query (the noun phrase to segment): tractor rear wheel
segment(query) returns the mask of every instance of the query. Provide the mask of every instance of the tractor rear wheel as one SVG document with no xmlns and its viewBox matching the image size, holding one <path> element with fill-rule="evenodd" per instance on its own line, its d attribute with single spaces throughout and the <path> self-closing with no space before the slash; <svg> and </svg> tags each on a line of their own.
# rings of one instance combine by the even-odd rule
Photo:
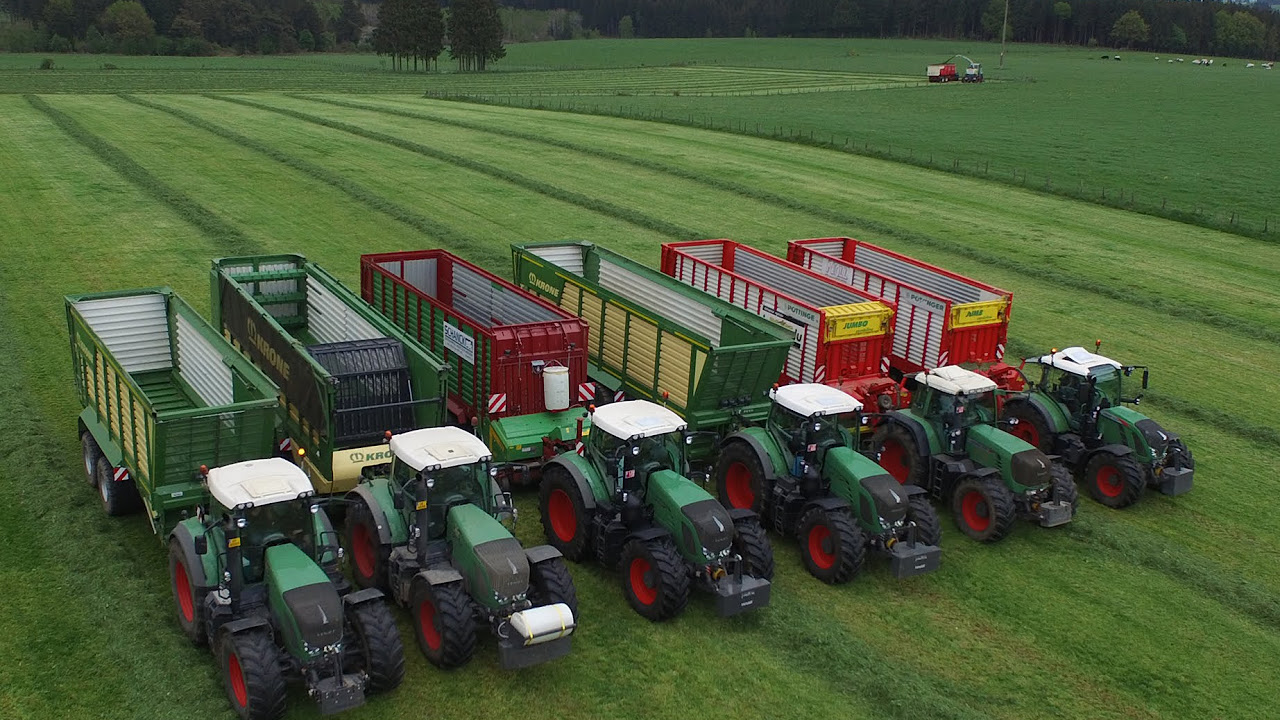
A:
<svg viewBox="0 0 1280 720">
<path fill-rule="evenodd" d="M 366 601 L 345 609 L 344 672 L 365 672 L 368 677 L 367 691 L 371 693 L 381 693 L 395 688 L 402 682 L 405 672 L 404 647 L 395 621 L 384 599 Z"/>
<path fill-rule="evenodd" d="M 223 637 L 218 647 L 226 692 L 233 709 L 244 720 L 273 720 L 283 714 L 286 706 L 287 690 L 281 670 L 280 654 L 269 630 L 256 629 Z"/>
<path fill-rule="evenodd" d="M 735 521 L 735 535 L 732 546 L 735 552 L 742 557 L 745 563 L 745 574 L 764 579 L 772 580 L 775 568 L 773 552 L 767 534 L 758 517 L 744 517 Z"/>
<path fill-rule="evenodd" d="M 798 526 L 798 537 L 805 566 L 811 574 L 828 584 L 838 584 L 848 582 L 860 571 L 866 552 L 866 540 L 849 507 L 834 509 L 812 508 L 803 515 Z"/>
<path fill-rule="evenodd" d="M 549 543 L 563 554 L 570 561 L 579 562 L 586 556 L 590 526 L 584 502 L 576 483 L 567 470 L 556 464 L 548 464 L 544 469 L 539 493 L 540 507 L 543 529 Z"/>
<path fill-rule="evenodd" d="M 879 464 L 900 483 L 924 486 L 926 463 L 924 458 L 918 456 L 914 439 L 907 429 L 896 423 L 886 423 L 877 428 L 873 436 L 873 447 L 879 449 Z"/>
<path fill-rule="evenodd" d="M 90 487 L 96 488 L 98 484 L 97 473 L 97 467 L 98 459 L 102 457 L 101 451 L 93 435 L 90 432 L 86 431 L 81 434 L 84 467 L 87 481 Z"/>
<path fill-rule="evenodd" d="M 917 541 L 929 545 L 938 546 L 941 541 L 941 522 L 932 504 L 925 495 L 920 494 L 910 497 L 907 513 L 907 519 L 915 523 L 917 530 Z"/>
<path fill-rule="evenodd" d="M 362 498 L 352 503 L 346 519 L 347 545 L 351 552 L 351 560 L 352 574 L 356 584 L 363 588 L 377 588 L 387 592 L 387 566 L 390 550 L 381 540 L 372 510 Z"/>
<path fill-rule="evenodd" d="M 207 635 L 205 630 L 203 598 L 198 595 L 198 587 L 192 578 L 202 577 L 202 572 L 198 573 L 187 565 L 186 559 L 178 539 L 173 539 L 169 545 L 169 567 L 178 621 L 182 631 L 194 646 L 204 646 L 207 641 Z"/>
<path fill-rule="evenodd" d="M 973 539 L 984 542 L 997 542 L 1009 534 L 1016 519 L 1016 508 L 1012 493 L 1000 479 L 995 477 L 976 478 L 970 477 L 958 482 L 952 495 L 952 507 L 954 518 L 960 530 Z"/>
<path fill-rule="evenodd" d="M 424 579 L 416 579 L 411 591 L 410 608 L 414 615 L 415 632 L 419 647 L 430 662 L 441 668 L 451 668 L 463 665 L 471 659 L 476 641 L 476 625 L 470 599 L 460 582 L 432 585 Z"/>
<path fill-rule="evenodd" d="M 1063 465 L 1058 462 L 1053 462 L 1050 471 L 1052 479 L 1052 500 L 1067 502 L 1071 506 L 1072 517 L 1074 517 L 1079 507 L 1079 494 L 1074 480 L 1070 471 Z"/>
<path fill-rule="evenodd" d="M 114 475 L 114 468 L 104 455 L 97 458 L 97 483 L 100 497 L 106 512 L 109 516 L 123 516 L 137 511 L 141 505 L 141 499 L 131 477 L 124 480 L 116 481 Z"/>
<path fill-rule="evenodd" d="M 1045 453 L 1050 452 L 1053 446 L 1053 433 L 1046 419 L 1040 411 L 1028 401 L 1014 401 L 1005 405 L 1003 414 L 1006 418 L 1019 420 L 1016 424 L 1008 426 L 1007 432 L 1023 440 L 1034 447 Z"/>
<path fill-rule="evenodd" d="M 720 454 L 715 467 L 716 487 L 720 501 L 729 509 L 749 509 L 757 513 L 762 513 L 765 501 L 772 488 L 766 477 L 761 461 L 755 451 L 748 443 L 739 441 L 730 443 Z"/>
<path fill-rule="evenodd" d="M 667 537 L 645 541 L 633 540 L 624 547 L 620 564 L 623 592 L 632 608 L 643 617 L 652 621 L 658 621 L 671 618 L 683 611 L 688 600 L 690 585 L 685 565 L 672 542 Z"/>
<path fill-rule="evenodd" d="M 1142 467 L 1129 455 L 1115 455 L 1109 452 L 1101 451 L 1092 456 L 1085 467 L 1084 476 L 1090 496 L 1096 501 L 1110 508 L 1117 509 L 1128 507 L 1138 500 L 1146 486 L 1146 474 Z"/>
<path fill-rule="evenodd" d="M 530 586 L 528 597 L 534 607 L 563 603 L 568 606 L 576 619 L 578 612 L 578 603 L 575 586 L 573 580 L 563 559 L 557 557 L 534 564 L 530 568 Z"/>
</svg>

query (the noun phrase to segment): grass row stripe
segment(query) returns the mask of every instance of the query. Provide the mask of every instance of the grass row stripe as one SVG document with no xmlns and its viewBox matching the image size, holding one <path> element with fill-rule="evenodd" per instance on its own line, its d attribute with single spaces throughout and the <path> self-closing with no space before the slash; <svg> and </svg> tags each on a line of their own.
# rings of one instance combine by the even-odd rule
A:
<svg viewBox="0 0 1280 720">
<path fill-rule="evenodd" d="M 23 98 L 35 109 L 45 115 L 62 131 L 95 155 L 106 165 L 147 194 L 171 208 L 184 220 L 197 228 L 232 254 L 255 254 L 263 251 L 262 245 L 183 192 L 165 183 L 121 150 L 88 130 L 69 115 L 53 107 L 38 96 L 27 95 Z"/>
</svg>

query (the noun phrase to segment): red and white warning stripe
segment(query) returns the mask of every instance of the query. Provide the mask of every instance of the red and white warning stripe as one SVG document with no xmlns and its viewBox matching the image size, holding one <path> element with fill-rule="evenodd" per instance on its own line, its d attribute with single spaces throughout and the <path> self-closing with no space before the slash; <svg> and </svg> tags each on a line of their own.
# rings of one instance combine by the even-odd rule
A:
<svg viewBox="0 0 1280 720">
<path fill-rule="evenodd" d="M 585 456 L 585 447 L 584 443 L 579 439 L 575 444 L 575 452 L 580 456 Z"/>
<path fill-rule="evenodd" d="M 995 355 L 997 360 L 1002 360 L 1005 353 L 1005 347 L 1002 343 L 996 345 L 996 351 Z"/>
<path fill-rule="evenodd" d="M 488 401 L 488 413 L 493 414 L 505 412 L 507 404 L 507 395 L 502 393 L 490 395 Z"/>
<path fill-rule="evenodd" d="M 115 482 L 122 482 L 129 479 L 130 475 L 128 470 L 123 467 L 114 468 L 113 478 Z"/>
<path fill-rule="evenodd" d="M 583 402 L 590 402 L 594 400 L 595 396 L 595 387 L 593 382 L 583 382 L 578 384 L 577 396 L 577 400 Z"/>
<path fill-rule="evenodd" d="M 290 437 L 286 437 L 278 441 L 278 450 L 281 452 L 289 452 L 292 448 L 292 442 Z"/>
<path fill-rule="evenodd" d="M 941 351 L 938 362 L 938 366 L 945 366 L 948 364 L 949 356 L 949 351 Z"/>
<path fill-rule="evenodd" d="M 613 398 L 615 402 L 620 402 L 625 400 L 626 398 L 625 392 L 623 390 L 619 390 L 614 393 Z"/>
<path fill-rule="evenodd" d="M 882 374 L 888 374 L 890 369 L 890 362 L 888 356 L 881 358 L 880 365 L 880 370 Z"/>
<path fill-rule="evenodd" d="M 825 365 L 815 367 L 814 376 L 814 383 L 821 383 L 825 382 L 826 376 L 826 370 Z"/>
</svg>

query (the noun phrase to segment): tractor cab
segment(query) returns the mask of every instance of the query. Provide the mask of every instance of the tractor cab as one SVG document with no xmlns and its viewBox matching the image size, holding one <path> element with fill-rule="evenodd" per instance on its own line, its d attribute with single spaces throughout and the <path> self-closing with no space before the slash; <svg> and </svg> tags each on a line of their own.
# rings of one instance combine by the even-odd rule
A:
<svg viewBox="0 0 1280 720">
<path fill-rule="evenodd" d="M 795 384 L 777 388 L 770 393 L 774 401 L 767 423 L 768 430 L 786 451 L 792 465 L 792 475 L 801 476 L 806 466 L 821 467 L 828 451 L 837 447 L 853 447 L 853 439 L 847 427 L 860 425 L 862 404 L 847 393 L 822 384 Z"/>
<path fill-rule="evenodd" d="M 414 503 L 425 505 L 426 521 L 420 528 L 427 540 L 444 539 L 449 525 L 449 514 L 455 507 L 473 506 L 493 518 L 514 520 L 514 510 L 507 495 L 501 492 L 496 482 L 497 469 L 490 464 L 492 454 L 487 445 L 470 433 L 457 427 L 448 426 L 415 430 L 394 435 L 388 444 L 392 453 L 391 484 L 393 491 L 414 499 Z"/>
<path fill-rule="evenodd" d="M 997 385 L 989 378 L 956 366 L 948 366 L 915 374 L 911 408 L 912 412 L 934 425 L 945 452 L 962 453 L 965 446 L 967 431 L 976 426 L 993 424 L 997 421 L 995 390 Z"/>
<path fill-rule="evenodd" d="M 1125 403 L 1139 403 L 1141 395 L 1126 399 L 1122 393 L 1123 378 L 1130 375 L 1135 368 L 1078 347 L 1072 347 L 1028 361 L 1041 367 L 1041 376 L 1035 383 L 1037 389 L 1051 396 L 1068 408 L 1073 416 L 1090 415 L 1097 410 L 1112 407 L 1118 407 Z M 1141 387 L 1146 390 L 1148 374 L 1144 368 Z"/>
<path fill-rule="evenodd" d="M 685 434 L 686 422 L 669 409 L 644 401 L 623 401 L 602 406 L 594 411 L 592 418 L 592 432 L 588 437 L 586 448 L 593 463 L 602 468 L 611 479 L 615 495 L 628 494 L 644 501 L 651 476 L 660 471 L 667 470 L 683 475 L 686 467 L 686 447 L 693 437 Z"/>
</svg>

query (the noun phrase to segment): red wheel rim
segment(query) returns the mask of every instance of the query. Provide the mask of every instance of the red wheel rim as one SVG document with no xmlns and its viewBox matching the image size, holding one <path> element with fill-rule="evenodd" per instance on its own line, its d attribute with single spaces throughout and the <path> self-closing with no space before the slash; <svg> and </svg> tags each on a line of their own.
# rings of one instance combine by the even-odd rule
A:
<svg viewBox="0 0 1280 720">
<path fill-rule="evenodd" d="M 967 525 L 976 532 L 985 532 L 989 527 L 991 522 L 989 505 L 985 496 L 980 491 L 972 490 L 965 494 L 962 500 L 962 515 Z"/>
<path fill-rule="evenodd" d="M 179 561 L 175 564 L 174 590 L 181 614 L 186 622 L 191 623 L 194 619 L 194 608 L 193 595 L 188 574 L 183 563 Z"/>
<path fill-rule="evenodd" d="M 1098 470 L 1095 478 L 1098 489 L 1104 496 L 1112 498 L 1119 496 L 1123 490 L 1123 483 L 1121 475 L 1118 469 L 1110 465 L 1105 465 Z"/>
<path fill-rule="evenodd" d="M 370 581 L 374 579 L 376 564 L 375 550 L 372 538 L 367 526 L 363 523 L 359 523 L 355 527 L 352 534 L 353 544 L 353 553 L 355 557 L 356 568 L 363 580 Z"/>
<path fill-rule="evenodd" d="M 427 645 L 432 650 L 439 650 L 441 643 L 441 635 L 434 622 L 436 612 L 434 606 L 430 600 L 424 599 L 418 606 L 418 620 L 421 634 Z"/>
<path fill-rule="evenodd" d="M 807 541 L 809 554 L 814 565 L 821 569 L 829 569 L 836 563 L 836 557 L 833 547 L 831 551 L 826 550 L 827 546 L 833 546 L 831 530 L 825 525 L 815 525 L 809 531 Z"/>
<path fill-rule="evenodd" d="M 754 507 L 755 497 L 752 487 L 752 473 L 745 463 L 739 462 L 734 462 L 728 468 L 725 479 L 725 489 L 730 506 L 735 509 L 750 509 Z"/>
<path fill-rule="evenodd" d="M 551 492 L 548 503 L 548 510 L 553 532 L 560 541 L 567 543 L 573 541 L 577 533 L 577 518 L 573 502 L 569 496 L 564 490 L 557 488 Z"/>
<path fill-rule="evenodd" d="M 885 441 L 881 451 L 879 463 L 886 471 L 900 483 L 906 483 L 909 473 L 909 468 L 906 462 L 906 449 L 896 440 L 890 439 Z"/>
<path fill-rule="evenodd" d="M 650 572 L 652 567 L 649 561 L 643 558 L 635 558 L 630 563 L 629 570 L 630 586 L 635 597 L 644 605 L 651 605 L 656 601 L 658 594 L 657 587 L 649 584 L 646 577 Z"/>
<path fill-rule="evenodd" d="M 237 655 L 233 652 L 229 658 L 228 671 L 230 678 L 234 698 L 238 705 L 243 708 L 247 705 L 247 690 L 241 666 Z"/>
<path fill-rule="evenodd" d="M 1038 448 L 1040 441 L 1040 437 L 1037 429 L 1033 424 L 1024 420 L 1020 420 L 1018 424 L 1011 427 L 1011 434 Z"/>
</svg>

